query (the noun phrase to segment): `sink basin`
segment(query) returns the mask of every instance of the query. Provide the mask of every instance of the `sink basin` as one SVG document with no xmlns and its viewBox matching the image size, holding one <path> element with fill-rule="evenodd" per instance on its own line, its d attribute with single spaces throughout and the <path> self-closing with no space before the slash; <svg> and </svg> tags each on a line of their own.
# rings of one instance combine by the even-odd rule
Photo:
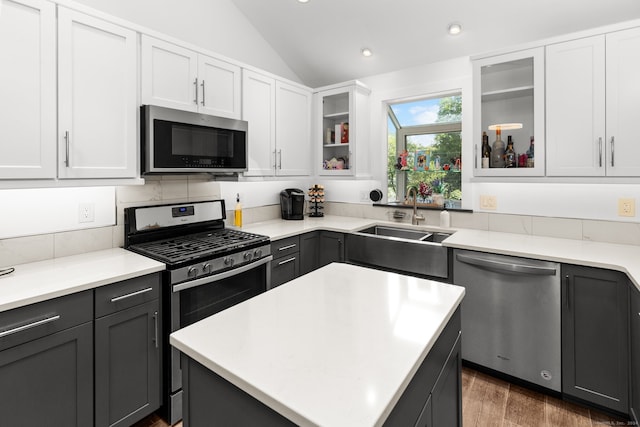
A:
<svg viewBox="0 0 640 427">
<path fill-rule="evenodd" d="M 379 236 L 383 236 L 400 238 L 405 239 L 422 241 L 426 240 L 432 237 L 433 233 L 418 230 L 414 230 L 401 228 L 390 227 L 386 226 L 374 226 L 358 231 L 361 233 L 371 234 Z"/>
<path fill-rule="evenodd" d="M 416 241 L 422 241 L 440 243 L 452 234 L 451 233 L 433 232 L 422 230 L 416 230 L 405 228 L 386 226 L 381 226 L 378 225 L 370 227 L 357 231 L 361 233 L 369 234 L 378 236 L 391 237 Z"/>
<path fill-rule="evenodd" d="M 345 255 L 347 262 L 360 265 L 407 274 L 448 280 L 449 276 L 449 250 L 440 243 L 452 234 L 450 233 L 381 225 L 375 225 L 347 234 Z"/>
</svg>

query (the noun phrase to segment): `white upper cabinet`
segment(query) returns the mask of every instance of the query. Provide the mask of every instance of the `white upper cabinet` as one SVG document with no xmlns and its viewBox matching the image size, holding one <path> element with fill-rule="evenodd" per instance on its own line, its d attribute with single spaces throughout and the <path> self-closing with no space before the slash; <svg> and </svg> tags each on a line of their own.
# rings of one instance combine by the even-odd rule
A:
<svg viewBox="0 0 640 427">
<path fill-rule="evenodd" d="M 607 92 L 606 101 L 607 163 L 607 176 L 640 176 L 640 140 L 638 133 L 640 118 L 640 28 L 607 34 L 606 39 L 606 88 Z"/>
<path fill-rule="evenodd" d="M 243 120 L 248 121 L 248 153 L 249 161 L 246 176 L 302 176 L 311 174 L 311 152 L 310 148 L 311 126 L 311 91 L 302 87 L 284 82 L 244 68 L 242 78 L 243 85 L 242 98 Z"/>
<path fill-rule="evenodd" d="M 2 63 L 0 85 L 0 179 L 51 179 L 56 177 L 56 84 L 55 5 L 47 1 L 39 0 L 0 0 L 0 56 Z"/>
<path fill-rule="evenodd" d="M 640 146 L 637 142 L 637 128 L 640 115 L 640 81 L 637 71 L 640 67 L 640 29 L 636 28 L 547 46 L 547 138 L 548 142 L 547 176 L 622 176 L 631 177 L 640 176 Z"/>
<path fill-rule="evenodd" d="M 479 59 L 473 61 L 474 118 L 474 176 L 518 177 L 523 176 L 544 176 L 545 166 L 545 113 L 544 90 L 545 84 L 544 61 L 544 49 L 540 47 L 507 54 Z M 521 127 L 515 129 L 501 128 L 501 138 L 506 146 L 508 136 L 512 136 L 517 156 L 527 155 L 530 145 L 530 138 L 534 138 L 534 155 L 529 164 L 533 163 L 533 167 L 520 167 L 514 168 L 494 167 L 494 161 L 490 162 L 490 167 L 483 168 L 481 160 L 482 152 L 481 148 L 483 131 L 487 133 L 490 147 L 496 139 L 496 131 L 488 129 L 490 125 L 515 124 Z M 495 150 L 490 154 L 495 155 Z"/>
<path fill-rule="evenodd" d="M 314 142 L 317 154 L 316 158 L 318 174 L 329 176 L 356 175 L 356 165 L 360 176 L 365 171 L 363 165 L 367 163 L 364 157 L 370 154 L 362 147 L 367 141 L 369 122 L 368 118 L 369 112 L 368 106 L 369 88 L 357 81 L 319 88 L 315 94 L 315 118 L 317 125 L 314 132 Z M 361 149 L 357 152 L 358 145 Z M 364 152 L 364 156 L 359 154 Z"/>
<path fill-rule="evenodd" d="M 309 90 L 280 81 L 276 81 L 276 140 L 277 158 L 276 171 L 277 175 L 311 175 L 311 152 L 310 148 L 311 128 L 311 104 L 312 94 Z"/>
<path fill-rule="evenodd" d="M 547 114 L 547 176 L 596 176 L 605 174 L 605 46 L 605 36 L 596 36 L 548 46 L 546 50 Z"/>
<path fill-rule="evenodd" d="M 141 65 L 142 69 L 142 103 L 208 114 L 236 119 L 241 118 L 241 71 L 240 67 L 146 35 L 142 35 Z"/>
<path fill-rule="evenodd" d="M 242 119 L 248 122 L 248 171 L 244 174 L 248 176 L 269 176 L 275 173 L 276 158 L 275 139 L 275 79 L 260 74 L 246 69 L 242 73 L 243 89 L 242 93 L 243 115 Z"/>
<path fill-rule="evenodd" d="M 134 31 L 59 6 L 58 13 L 58 178 L 133 178 L 137 176 L 137 41 L 137 35 Z"/>
</svg>

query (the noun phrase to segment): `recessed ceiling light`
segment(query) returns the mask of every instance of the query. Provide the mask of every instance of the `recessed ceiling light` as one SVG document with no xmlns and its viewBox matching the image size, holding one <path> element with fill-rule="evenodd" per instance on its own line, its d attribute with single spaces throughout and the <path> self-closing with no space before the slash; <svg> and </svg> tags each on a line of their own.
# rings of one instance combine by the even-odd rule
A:
<svg viewBox="0 0 640 427">
<path fill-rule="evenodd" d="M 372 51 L 368 48 L 363 48 L 361 51 L 362 55 L 366 57 L 368 57 L 372 56 Z"/>
<path fill-rule="evenodd" d="M 305 3 L 309 2 L 309 0 L 298 0 L 299 3 Z"/>
<path fill-rule="evenodd" d="M 458 23 L 453 23 L 448 26 L 448 33 L 451 35 L 457 35 L 461 33 L 462 31 L 462 25 Z"/>
</svg>

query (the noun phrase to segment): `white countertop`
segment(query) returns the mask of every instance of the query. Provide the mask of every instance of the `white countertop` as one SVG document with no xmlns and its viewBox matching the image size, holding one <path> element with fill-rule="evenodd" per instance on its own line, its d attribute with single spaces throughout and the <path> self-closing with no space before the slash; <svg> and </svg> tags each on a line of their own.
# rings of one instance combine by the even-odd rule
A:
<svg viewBox="0 0 640 427">
<path fill-rule="evenodd" d="M 306 218 L 302 221 L 275 220 L 251 224 L 242 230 L 267 235 L 274 240 L 306 232 L 317 230 L 329 230 L 341 232 L 352 232 L 360 229 L 379 224 L 403 227 L 411 227 L 455 233 L 442 243 L 447 247 L 465 249 L 582 265 L 621 271 L 627 274 L 634 285 L 640 290 L 640 246 L 558 238 L 468 229 L 445 229 L 431 225 L 412 226 L 408 224 L 380 220 L 329 215 L 321 218 Z"/>
<path fill-rule="evenodd" d="M 139 276 L 165 270 L 165 264 L 120 248 L 115 248 L 77 255 L 18 265 L 14 266 L 15 270 L 12 274 L 0 276 L 0 312 L 89 289 Z"/>
<path fill-rule="evenodd" d="M 241 230 L 253 233 L 267 235 L 273 240 L 281 239 L 303 233 L 318 230 L 323 230 L 343 232 L 349 232 L 357 230 L 379 222 L 371 219 L 341 216 L 328 215 L 323 217 L 315 218 L 305 216 L 304 220 L 274 220 L 250 224 L 246 226 L 243 226 Z"/>
<path fill-rule="evenodd" d="M 506 233 L 464 229 L 458 231 L 442 243 L 447 247 L 480 251 L 566 263 L 616 270 L 625 273 L 640 291 L 640 246 L 597 242 Z"/>
<path fill-rule="evenodd" d="M 299 425 L 364 426 L 382 425 L 463 298 L 464 288 L 427 280 L 344 264 L 331 264 L 171 334 L 170 344 Z"/>
</svg>

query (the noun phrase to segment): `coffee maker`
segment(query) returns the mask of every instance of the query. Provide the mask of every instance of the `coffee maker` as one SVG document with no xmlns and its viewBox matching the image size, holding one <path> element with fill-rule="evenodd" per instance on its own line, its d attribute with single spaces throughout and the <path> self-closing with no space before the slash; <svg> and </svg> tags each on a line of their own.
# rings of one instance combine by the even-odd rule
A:
<svg viewBox="0 0 640 427">
<path fill-rule="evenodd" d="M 280 191 L 281 215 L 283 220 L 300 220 L 304 219 L 304 201 L 305 195 L 304 191 L 300 189 L 291 188 Z"/>
</svg>

